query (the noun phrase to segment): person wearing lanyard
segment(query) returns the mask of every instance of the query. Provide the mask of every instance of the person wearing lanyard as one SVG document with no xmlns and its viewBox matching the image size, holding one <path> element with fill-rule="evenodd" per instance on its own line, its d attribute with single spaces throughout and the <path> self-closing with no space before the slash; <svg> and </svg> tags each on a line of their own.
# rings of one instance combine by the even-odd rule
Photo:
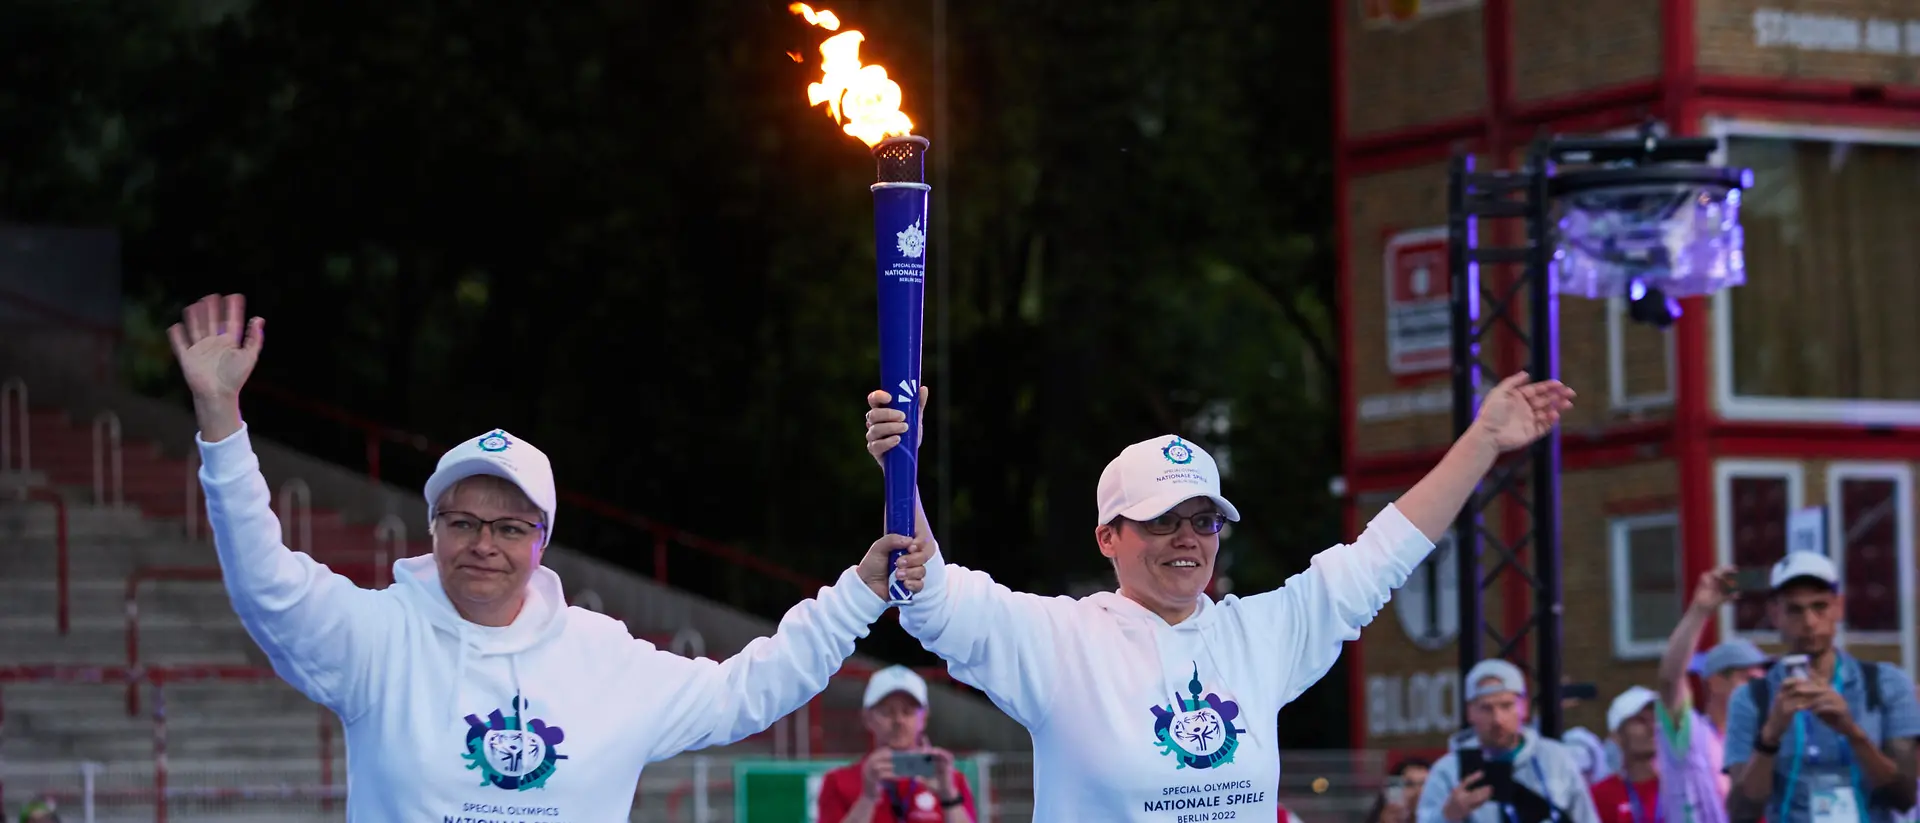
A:
<svg viewBox="0 0 1920 823">
<path fill-rule="evenodd" d="M 1655 706 L 1659 697 L 1652 689 L 1634 685 L 1614 699 L 1607 712 L 1607 721 L 1610 734 L 1621 753 L 1621 766 L 1618 773 L 1594 784 L 1591 791 L 1594 803 L 1604 823 L 1666 823 L 1661 802 L 1661 777 L 1656 764 L 1658 754 L 1655 729 Z"/>
<path fill-rule="evenodd" d="M 1513 663 L 1496 659 L 1477 662 L 1463 680 L 1469 727 L 1450 738 L 1449 752 L 1434 764 L 1424 784 L 1415 809 L 1415 823 L 1601 823 L 1585 781 L 1569 747 L 1529 727 L 1525 677 Z"/>
<path fill-rule="evenodd" d="M 952 753 L 926 745 L 928 688 L 924 679 L 907 667 L 893 666 L 876 671 L 869 679 L 863 698 L 862 718 L 873 739 L 874 747 L 863 759 L 825 774 L 815 808 L 817 823 L 973 823 L 976 819 L 974 798 L 963 773 L 955 769 Z M 908 776 L 900 772 L 927 765 L 930 775 Z"/>
<path fill-rule="evenodd" d="M 1856 659 L 1840 650 L 1833 642 L 1844 619 L 1845 602 L 1836 565 L 1822 553 L 1792 550 L 1771 568 L 1768 613 L 1790 655 L 1775 662 L 1764 678 L 1754 681 L 1736 695 L 1729 711 L 1725 763 L 1734 780 L 1727 811 L 1733 823 L 1749 823 L 1765 817 L 1775 823 L 1891 823 L 1897 815 L 1914 806 L 1916 793 L 1915 739 L 1920 736 L 1920 713 L 1910 676 L 1896 667 Z"/>
</svg>

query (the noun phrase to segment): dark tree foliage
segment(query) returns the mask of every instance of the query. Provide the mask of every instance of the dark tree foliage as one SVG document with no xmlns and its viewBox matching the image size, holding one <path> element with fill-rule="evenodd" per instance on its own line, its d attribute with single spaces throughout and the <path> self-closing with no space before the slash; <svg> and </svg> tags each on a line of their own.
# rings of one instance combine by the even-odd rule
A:
<svg viewBox="0 0 1920 823">
<path fill-rule="evenodd" d="M 563 485 L 825 579 L 858 557 L 877 532 L 880 473 L 861 448 L 862 397 L 876 381 L 869 155 L 805 100 L 822 36 L 776 3 L 530 2 L 526 0 L 297 0 L 293 2 L 6 0 L 0 17 L 0 220 L 117 225 L 126 246 L 130 378 L 154 393 L 177 392 L 160 331 L 183 302 L 208 291 L 243 291 L 270 324 L 261 381 L 427 437 L 433 447 L 383 446 L 386 477 L 417 484 L 443 445 L 499 425 L 539 444 L 555 458 Z M 918 124 L 952 153 L 944 193 L 951 322 L 951 381 L 939 385 L 929 320 L 928 379 L 951 442 L 927 442 L 923 467 L 949 455 L 951 488 L 925 481 L 930 502 L 951 501 L 951 521 L 935 524 L 951 557 L 1043 594 L 1099 582 L 1108 572 L 1091 543 L 1094 483 L 1106 460 L 1129 442 L 1180 431 L 1229 461 L 1228 491 L 1249 516 L 1224 543 L 1235 591 L 1268 590 L 1342 535 L 1326 480 L 1337 472 L 1327 5 L 1224 0 L 1203 3 L 1023 1 L 950 4 L 950 123 L 934 123 L 931 6 L 911 3 L 824 4 L 868 37 L 863 57 L 890 67 Z M 801 593 L 684 550 L 673 555 L 672 583 L 772 616 Z M 258 392 L 247 413 L 262 430 L 353 466 L 365 461 L 362 434 Z M 1326 745 L 1343 736 L 1344 674 L 1339 668 L 1282 723 L 1287 742 Z M 565 522 L 560 541 L 651 570 L 650 536 L 582 513 Z M 871 646 L 896 658 L 921 655 L 897 629 L 882 627 Z"/>
</svg>

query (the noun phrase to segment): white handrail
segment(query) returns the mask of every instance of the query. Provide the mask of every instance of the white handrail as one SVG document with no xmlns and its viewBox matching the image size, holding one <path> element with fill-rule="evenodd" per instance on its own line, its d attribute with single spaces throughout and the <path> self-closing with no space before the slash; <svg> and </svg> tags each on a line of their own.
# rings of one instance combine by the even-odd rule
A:
<svg viewBox="0 0 1920 823">
<path fill-rule="evenodd" d="M 407 548 L 407 537 L 405 521 L 397 515 L 389 514 L 375 528 L 375 565 L 373 582 L 376 588 L 380 588 L 384 582 L 391 582 L 390 578 L 384 576 L 388 574 L 392 562 L 406 556 Z"/>
<path fill-rule="evenodd" d="M 278 514 L 281 521 L 283 545 L 291 549 L 311 554 L 312 540 L 311 490 L 304 480 L 294 478 L 285 482 L 280 489 Z M 301 542 L 296 546 L 292 539 L 295 516 L 301 514 L 306 515 L 299 518 Z"/>
<path fill-rule="evenodd" d="M 190 452 L 185 464 L 185 508 L 183 516 L 186 536 L 189 540 L 198 540 L 201 488 L 197 474 L 201 463 L 199 449 L 193 448 Z"/>
<path fill-rule="evenodd" d="M 19 420 L 17 427 L 19 456 L 18 471 L 23 474 L 31 471 L 30 423 L 27 386 L 23 378 L 14 377 L 0 384 L 0 473 L 7 473 L 14 462 L 13 458 L 15 430 L 11 417 L 17 413 Z M 8 398 L 15 398 L 15 405 L 9 405 Z"/>
<path fill-rule="evenodd" d="M 96 506 L 107 506 L 109 501 L 107 493 L 111 492 L 111 505 L 116 509 L 124 507 L 124 485 L 121 423 L 115 412 L 109 410 L 101 412 L 95 419 L 93 427 L 93 462 L 94 502 Z M 112 479 L 111 488 L 107 484 L 106 469 L 109 459 Z"/>
</svg>

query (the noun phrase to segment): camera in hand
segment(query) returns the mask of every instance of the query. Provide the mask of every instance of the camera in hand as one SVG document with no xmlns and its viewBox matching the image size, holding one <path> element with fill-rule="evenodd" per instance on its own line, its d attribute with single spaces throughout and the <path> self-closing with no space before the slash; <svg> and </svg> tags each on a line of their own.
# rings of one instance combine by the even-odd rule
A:
<svg viewBox="0 0 1920 823">
<path fill-rule="evenodd" d="M 913 753 L 896 752 L 892 756 L 894 776 L 901 778 L 933 778 L 936 774 L 936 765 L 934 755 L 927 753 Z"/>
<path fill-rule="evenodd" d="M 1785 680 L 1806 679 L 1811 678 L 1811 660 L 1809 656 L 1802 654 L 1785 655 L 1780 660 Z"/>
</svg>

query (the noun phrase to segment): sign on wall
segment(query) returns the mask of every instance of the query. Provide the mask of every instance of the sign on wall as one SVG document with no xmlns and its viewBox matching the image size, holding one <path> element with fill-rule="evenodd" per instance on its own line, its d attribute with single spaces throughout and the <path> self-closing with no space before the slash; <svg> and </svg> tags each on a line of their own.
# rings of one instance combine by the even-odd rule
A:
<svg viewBox="0 0 1920 823">
<path fill-rule="evenodd" d="M 1375 738 L 1452 732 L 1460 728 L 1460 675 L 1455 668 L 1440 671 L 1405 675 L 1370 675 L 1367 680 L 1368 736 Z"/>
<path fill-rule="evenodd" d="M 1387 241 L 1384 261 L 1387 303 L 1387 347 L 1390 371 L 1398 376 L 1448 370 L 1451 362 L 1451 287 L 1447 230 L 1443 227 L 1406 231 L 1394 235 Z"/>
<path fill-rule="evenodd" d="M 1783 48 L 1810 51 L 1920 56 L 1920 19 L 1900 19 L 1789 11 L 1773 8 L 1761 8 L 1754 12 L 1752 20 L 1755 46 L 1762 48 Z"/>
<path fill-rule="evenodd" d="M 1394 611 L 1404 632 L 1415 645 L 1424 650 L 1436 650 L 1451 644 L 1457 637 L 1460 629 L 1458 574 L 1455 533 L 1449 532 L 1421 564 L 1415 568 L 1407 583 L 1396 591 L 1392 599 Z"/>
<path fill-rule="evenodd" d="M 1482 0 L 1358 0 L 1362 24 L 1374 28 L 1413 24 L 1421 19 L 1482 6 Z"/>
</svg>

